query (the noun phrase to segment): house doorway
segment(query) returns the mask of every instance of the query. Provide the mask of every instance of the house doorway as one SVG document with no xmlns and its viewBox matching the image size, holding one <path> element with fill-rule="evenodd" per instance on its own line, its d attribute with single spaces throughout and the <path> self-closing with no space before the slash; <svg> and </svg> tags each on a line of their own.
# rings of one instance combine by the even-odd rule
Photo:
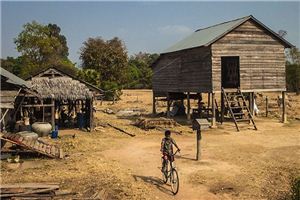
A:
<svg viewBox="0 0 300 200">
<path fill-rule="evenodd" d="M 222 87 L 225 88 L 236 88 L 240 87 L 240 67 L 239 56 L 227 56 L 225 57 L 221 57 L 221 71 Z"/>
</svg>

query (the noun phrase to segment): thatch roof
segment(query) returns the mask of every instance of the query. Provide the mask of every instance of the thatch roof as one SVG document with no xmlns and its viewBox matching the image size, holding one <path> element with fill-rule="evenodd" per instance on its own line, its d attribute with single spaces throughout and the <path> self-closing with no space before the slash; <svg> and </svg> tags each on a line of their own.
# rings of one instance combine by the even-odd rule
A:
<svg viewBox="0 0 300 200">
<path fill-rule="evenodd" d="M 75 80 L 69 77 L 56 77 L 52 78 L 46 77 L 37 77 L 31 79 L 33 80 L 29 81 L 32 85 L 32 89 L 36 90 L 41 96 L 43 98 L 52 98 L 52 97 L 57 100 L 78 100 L 91 99 L 93 96 L 92 92 L 89 89 L 86 85 L 77 80 Z"/>
</svg>

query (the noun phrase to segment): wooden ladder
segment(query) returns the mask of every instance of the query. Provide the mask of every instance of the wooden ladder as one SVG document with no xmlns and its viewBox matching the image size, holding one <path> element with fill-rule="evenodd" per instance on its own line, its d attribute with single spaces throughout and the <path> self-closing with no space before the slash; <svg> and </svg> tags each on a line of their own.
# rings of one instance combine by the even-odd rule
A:
<svg viewBox="0 0 300 200">
<path fill-rule="evenodd" d="M 224 87 L 223 89 L 222 87 L 222 92 L 224 96 L 224 99 L 227 105 L 227 107 L 230 112 L 231 117 L 234 121 L 237 131 L 239 131 L 238 122 L 248 122 L 248 123 L 252 122 L 253 125 L 255 130 L 257 130 L 257 128 L 252 115 L 247 105 L 244 97 L 240 89 L 238 89 L 235 91 L 225 91 Z"/>
</svg>

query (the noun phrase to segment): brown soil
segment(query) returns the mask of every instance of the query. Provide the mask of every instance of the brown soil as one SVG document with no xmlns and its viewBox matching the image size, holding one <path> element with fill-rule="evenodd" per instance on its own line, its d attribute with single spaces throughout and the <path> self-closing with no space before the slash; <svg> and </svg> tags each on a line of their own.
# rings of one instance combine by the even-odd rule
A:
<svg viewBox="0 0 300 200">
<path fill-rule="evenodd" d="M 202 153 L 200 161 L 195 161 L 195 134 L 192 130 L 190 125 L 183 125 L 172 128 L 177 131 L 181 131 L 182 135 L 172 134 L 182 150 L 181 155 L 176 157 L 176 165 L 179 172 L 180 184 L 179 192 L 175 197 L 171 194 L 170 185 L 162 183 L 160 168 L 161 162 L 159 148 L 163 132 L 155 129 L 146 131 L 132 125 L 136 117 L 123 117 L 112 114 L 107 114 L 100 111 L 109 108 L 116 112 L 128 108 L 140 110 L 145 117 L 150 117 L 151 108 L 151 90 L 128 90 L 123 93 L 122 100 L 113 105 L 109 102 L 97 103 L 97 123 L 108 122 L 137 136 L 131 137 L 111 127 L 100 127 L 94 132 L 90 133 L 77 130 L 63 130 L 59 132 L 61 139 L 55 140 L 47 139 L 62 146 L 68 155 L 64 160 L 57 160 L 38 157 L 20 158 L 24 162 L 20 164 L 12 164 L 5 161 L 1 162 L 1 183 L 44 182 L 59 182 L 62 189 L 70 189 L 78 193 L 77 197 L 93 198 L 98 197 L 104 199 L 195 199 L 199 200 L 236 199 L 282 199 L 288 195 L 290 188 L 290 181 L 293 177 L 300 176 L 300 124 L 298 119 L 282 125 L 277 118 L 268 118 L 260 117 L 256 119 L 258 131 L 254 131 L 250 126 L 245 125 L 240 132 L 236 132 L 233 123 L 228 122 L 217 128 L 204 131 L 201 143 Z M 299 106 L 300 96 L 291 95 L 295 104 Z M 299 116 L 299 107 L 295 107 L 292 112 Z M 159 112 L 166 108 L 160 107 Z"/>
</svg>

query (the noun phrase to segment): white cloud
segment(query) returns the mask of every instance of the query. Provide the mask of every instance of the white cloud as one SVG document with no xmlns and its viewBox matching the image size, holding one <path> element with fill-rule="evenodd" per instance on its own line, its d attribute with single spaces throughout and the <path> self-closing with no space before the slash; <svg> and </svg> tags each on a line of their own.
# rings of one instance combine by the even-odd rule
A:
<svg viewBox="0 0 300 200">
<path fill-rule="evenodd" d="M 193 31 L 192 29 L 186 26 L 182 25 L 165 25 L 167 26 L 160 27 L 159 26 L 158 31 L 163 34 L 172 35 L 186 35 L 192 33 Z"/>
</svg>

